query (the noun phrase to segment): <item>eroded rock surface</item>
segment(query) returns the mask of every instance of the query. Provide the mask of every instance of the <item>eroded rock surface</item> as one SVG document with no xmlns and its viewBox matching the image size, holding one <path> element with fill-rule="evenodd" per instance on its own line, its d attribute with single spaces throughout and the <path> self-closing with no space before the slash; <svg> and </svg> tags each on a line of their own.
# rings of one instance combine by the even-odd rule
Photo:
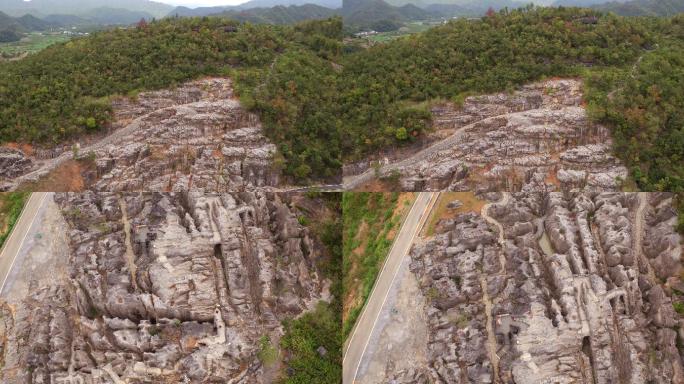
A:
<svg viewBox="0 0 684 384">
<path fill-rule="evenodd" d="M 426 306 L 429 328 L 428 347 L 430 364 L 424 369 L 398 373 L 395 378 L 398 383 L 684 383 L 683 356 L 684 319 L 674 308 L 684 302 L 684 294 L 675 287 L 681 287 L 681 237 L 675 232 L 676 212 L 672 206 L 672 196 L 667 194 L 586 193 L 565 195 L 560 193 L 516 193 L 510 198 L 491 205 L 484 214 L 492 220 L 475 213 L 462 214 L 441 223 L 442 232 L 413 248 L 411 270 L 416 274 L 423 294 L 431 302 Z M 499 233 L 496 223 L 501 225 L 504 233 Z"/>
<path fill-rule="evenodd" d="M 425 148 L 411 154 L 402 153 L 398 158 L 385 158 L 379 170 L 371 169 L 357 175 L 345 174 L 345 186 L 350 189 L 362 189 L 377 176 L 387 181 L 387 188 L 406 191 L 529 190 L 538 191 L 584 189 L 607 191 L 618 189 L 627 176 L 626 168 L 611 154 L 611 140 L 607 129 L 589 121 L 581 102 L 581 81 L 565 79 L 546 81 L 525 86 L 512 94 L 501 94 L 468 97 L 460 109 L 449 103 L 432 109 L 435 133 L 440 139 Z"/>
<path fill-rule="evenodd" d="M 32 162 L 22 150 L 6 147 L 0 147 L 0 180 L 13 178 L 21 175 L 31 170 Z"/>
<path fill-rule="evenodd" d="M 298 220 L 298 206 L 308 206 L 292 194 L 246 193 L 217 195 L 192 194 L 60 194 L 56 199 L 68 223 L 69 254 L 67 266 L 68 274 L 60 284 L 36 287 L 19 305 L 3 305 L 0 319 L 3 359 L 0 374 L 3 383 L 206 383 L 210 382 L 253 383 L 271 383 L 278 367 L 264 367 L 257 355 L 265 336 L 276 346 L 282 334 L 282 321 L 312 309 L 320 300 L 328 300 L 329 281 L 322 277 L 316 266 L 323 253 L 319 242 Z M 307 204 L 321 209 L 321 204 Z"/>
<path fill-rule="evenodd" d="M 33 166 L 13 166 L 17 171 L 0 173 L 0 188 L 8 189 L 47 178 L 61 165 L 75 156 L 81 161 L 80 174 L 68 176 L 83 179 L 83 189 L 102 191 L 185 191 L 189 190 L 218 192 L 276 188 L 281 182 L 280 171 L 272 165 L 276 147 L 264 136 L 257 116 L 244 110 L 233 94 L 231 80 L 222 78 L 209 78 L 184 84 L 176 89 L 141 93 L 135 100 L 121 99 L 114 102 L 114 121 L 111 134 L 90 143 L 84 143 L 77 149 L 61 148 L 62 153 L 42 153 L 42 159 L 35 159 Z M 0 161 L 6 157 L 0 153 Z"/>
</svg>

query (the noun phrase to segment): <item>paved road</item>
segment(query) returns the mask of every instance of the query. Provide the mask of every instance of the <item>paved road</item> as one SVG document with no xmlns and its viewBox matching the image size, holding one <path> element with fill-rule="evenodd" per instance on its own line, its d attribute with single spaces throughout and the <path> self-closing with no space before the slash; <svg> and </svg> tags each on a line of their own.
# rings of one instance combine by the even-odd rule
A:
<svg viewBox="0 0 684 384">
<path fill-rule="evenodd" d="M 415 201 L 400 230 L 388 255 L 382 270 L 378 277 L 368 300 L 349 338 L 344 352 L 343 369 L 343 384 L 350 384 L 354 383 L 361 362 L 380 313 L 389 292 L 391 286 L 403 259 L 408 253 L 415 238 L 428 218 L 432 207 L 437 199 L 438 193 L 421 192 Z"/>
<path fill-rule="evenodd" d="M 508 119 L 514 116 L 523 115 L 530 111 L 520 111 L 518 112 L 506 113 L 485 118 L 466 125 L 459 128 L 448 137 L 429 146 L 400 161 L 384 165 L 380 168 L 379 173 L 384 174 L 390 171 L 395 170 L 400 171 L 421 161 L 429 160 L 436 156 L 441 152 L 452 148 L 461 142 L 468 139 L 463 137 L 468 134 L 470 130 L 477 128 L 484 124 L 494 121 L 503 117 Z M 345 190 L 354 190 L 373 180 L 377 171 L 372 168 L 360 174 L 343 177 L 343 186 Z"/>
<path fill-rule="evenodd" d="M 32 226 L 39 211 L 49 193 L 40 192 L 38 193 L 32 193 L 27 202 L 13 230 L 0 251 L 0 279 L 3 283 L 0 287 L 0 294 L 2 293 L 9 274 L 29 231 Z"/>
</svg>

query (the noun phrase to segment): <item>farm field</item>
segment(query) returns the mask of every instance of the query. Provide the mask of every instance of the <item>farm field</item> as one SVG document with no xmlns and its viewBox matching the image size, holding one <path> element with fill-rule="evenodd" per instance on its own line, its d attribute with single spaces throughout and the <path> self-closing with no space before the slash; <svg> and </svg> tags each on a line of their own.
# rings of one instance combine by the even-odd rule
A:
<svg viewBox="0 0 684 384">
<path fill-rule="evenodd" d="M 67 41 L 71 39 L 71 36 L 66 35 L 59 33 L 52 33 L 48 34 L 40 33 L 31 33 L 19 41 L 8 43 L 0 43 L 0 56 L 6 59 L 20 57 L 24 55 L 38 52 L 54 44 Z"/>
<path fill-rule="evenodd" d="M 419 21 L 415 22 L 407 23 L 403 28 L 402 26 L 399 30 L 387 32 L 381 32 L 375 35 L 372 35 L 367 38 L 374 43 L 381 43 L 390 41 L 400 37 L 421 32 L 425 31 L 437 25 L 439 25 L 434 22 L 428 22 Z"/>
</svg>

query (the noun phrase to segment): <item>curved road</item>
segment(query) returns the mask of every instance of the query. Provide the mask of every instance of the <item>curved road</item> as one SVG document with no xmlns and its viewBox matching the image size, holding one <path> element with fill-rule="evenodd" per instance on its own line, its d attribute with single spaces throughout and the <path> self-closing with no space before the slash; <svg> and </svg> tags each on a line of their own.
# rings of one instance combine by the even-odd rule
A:
<svg viewBox="0 0 684 384">
<path fill-rule="evenodd" d="M 354 384 L 362 360 L 379 316 L 403 259 L 406 257 L 416 237 L 427 220 L 430 212 L 438 197 L 438 193 L 421 192 L 418 196 L 404 221 L 373 287 L 372 291 L 362 311 L 348 340 L 344 351 L 343 366 L 343 384 Z"/>
<path fill-rule="evenodd" d="M 508 119 L 514 116 L 521 116 L 530 112 L 528 110 L 505 113 L 484 118 L 458 128 L 455 132 L 446 138 L 433 144 L 430 146 L 419 151 L 400 161 L 382 166 L 378 172 L 382 173 L 393 170 L 398 170 L 409 166 L 423 160 L 429 160 L 434 155 L 444 150 L 454 147 L 462 138 L 470 130 L 488 122 L 503 118 Z M 377 171 L 371 168 L 360 174 L 351 176 L 343 177 L 343 186 L 345 190 L 353 190 L 373 180 Z"/>
<path fill-rule="evenodd" d="M 6 240 L 0 252 L 0 280 L 2 280 L 2 284 L 0 287 L 0 294 L 2 294 L 10 272 L 26 238 L 37 216 L 39 211 L 49 194 L 45 192 L 36 192 L 31 194 L 24 207 L 10 235 Z"/>
</svg>

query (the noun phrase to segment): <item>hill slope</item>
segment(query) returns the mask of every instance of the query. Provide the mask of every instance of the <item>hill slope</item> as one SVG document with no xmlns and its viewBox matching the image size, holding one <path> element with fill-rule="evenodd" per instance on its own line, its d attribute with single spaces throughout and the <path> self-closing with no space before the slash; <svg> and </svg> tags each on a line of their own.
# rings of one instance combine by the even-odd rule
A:
<svg viewBox="0 0 684 384">
<path fill-rule="evenodd" d="M 424 33 L 377 46 L 348 57 L 345 64 L 342 83 L 347 84 L 343 94 L 341 120 L 345 126 L 344 153 L 352 158 L 379 148 L 410 142 L 428 127 L 429 113 L 424 102 L 436 98 L 453 98 L 460 101 L 469 92 L 489 92 L 503 90 L 547 76 L 577 75 L 584 66 L 619 65 L 635 60 L 649 40 L 649 33 L 645 28 L 611 16 L 601 15 L 594 11 L 570 8 L 529 8 L 500 14 L 474 21 L 459 20 L 431 29 Z"/>
<path fill-rule="evenodd" d="M 43 31 L 55 26 L 55 24 L 42 20 L 30 15 L 26 15 L 15 18 L 8 15 L 0 11 L 0 42 L 12 42 L 20 40 L 26 32 L 35 31 Z"/>
<path fill-rule="evenodd" d="M 151 23 L 147 27 L 111 30 L 95 33 L 88 37 L 56 45 L 20 61 L 0 64 L 0 72 L 5 73 L 0 79 L 0 142 L 17 141 L 48 144 L 65 142 L 76 136 L 106 128 L 113 117 L 110 96 L 134 94 L 139 91 L 163 88 L 203 76 L 230 76 L 245 106 L 261 115 L 265 133 L 278 145 L 280 160 L 279 165 L 289 175 L 304 179 L 312 177 L 324 178 L 338 175 L 340 165 L 335 122 L 329 118 L 336 94 L 334 86 L 321 89 L 320 84 L 334 84 L 334 70 L 329 60 L 339 55 L 341 38 L 341 19 L 305 23 L 292 27 L 242 25 L 222 18 L 173 18 Z"/>
</svg>

